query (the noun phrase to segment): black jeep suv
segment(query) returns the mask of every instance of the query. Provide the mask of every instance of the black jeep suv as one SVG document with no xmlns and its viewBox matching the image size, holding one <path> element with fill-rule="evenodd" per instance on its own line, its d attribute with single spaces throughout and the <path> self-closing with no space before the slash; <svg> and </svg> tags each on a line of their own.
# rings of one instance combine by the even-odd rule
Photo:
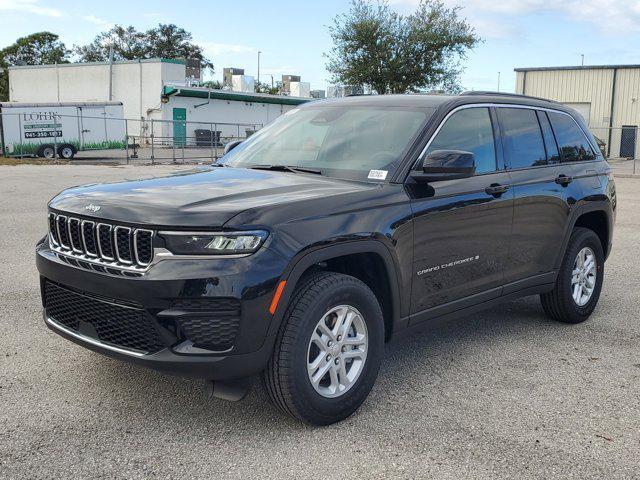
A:
<svg viewBox="0 0 640 480">
<path fill-rule="evenodd" d="M 557 321 L 582 323 L 594 311 L 602 286 L 605 260 L 610 250 L 617 201 L 612 173 L 580 115 L 558 103 L 519 96 L 475 92 L 458 96 L 365 96 L 311 103 L 290 111 L 227 153 L 216 165 L 163 178 L 70 188 L 57 195 L 48 205 L 49 234 L 36 247 L 46 325 L 61 336 L 103 354 L 175 374 L 208 379 L 214 395 L 241 399 L 252 377 L 260 373 L 267 392 L 281 410 L 311 424 L 330 424 L 353 414 L 373 387 L 387 341 L 401 333 L 414 332 L 433 318 L 467 314 L 515 298 L 539 293 L 545 313 Z"/>
</svg>

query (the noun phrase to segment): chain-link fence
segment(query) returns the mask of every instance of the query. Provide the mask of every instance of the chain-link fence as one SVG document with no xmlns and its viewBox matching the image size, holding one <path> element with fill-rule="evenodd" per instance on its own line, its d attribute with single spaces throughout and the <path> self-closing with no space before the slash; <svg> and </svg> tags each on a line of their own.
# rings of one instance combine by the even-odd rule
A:
<svg viewBox="0 0 640 480">
<path fill-rule="evenodd" d="M 150 119 L 139 120 L 116 117 L 105 112 L 98 115 L 85 114 L 71 115 L 55 113 L 21 113 L 2 111 L 0 115 L 0 153 L 7 157 L 37 157 L 53 159 L 57 158 L 122 163 L 200 163 L 204 161 L 214 162 L 223 154 L 225 145 L 232 141 L 246 139 L 262 127 L 262 123 L 202 122 L 198 121 Z"/>
<path fill-rule="evenodd" d="M 590 127 L 591 131 L 596 138 L 599 148 L 617 173 L 640 174 L 640 164 L 637 163 L 640 156 L 640 148 L 639 127 L 634 125 L 625 125 L 616 127 Z"/>
</svg>

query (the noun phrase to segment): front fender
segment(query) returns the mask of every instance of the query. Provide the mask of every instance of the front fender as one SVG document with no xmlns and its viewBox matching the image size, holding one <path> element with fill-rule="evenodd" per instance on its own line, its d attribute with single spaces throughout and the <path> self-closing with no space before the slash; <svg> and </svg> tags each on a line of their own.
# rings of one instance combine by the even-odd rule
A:
<svg viewBox="0 0 640 480">
<path fill-rule="evenodd" d="M 373 239 L 365 240 L 353 240 L 327 246 L 320 246 L 310 247 L 298 253 L 290 262 L 281 277 L 280 281 L 287 281 L 285 285 L 270 326 L 269 335 L 275 335 L 278 331 L 283 320 L 285 311 L 302 275 L 312 266 L 318 263 L 342 256 L 361 253 L 374 253 L 380 256 L 384 263 L 388 277 L 392 298 L 393 331 L 403 328 L 400 307 L 402 303 L 400 295 L 400 280 L 398 276 L 399 268 L 397 259 L 383 242 Z"/>
</svg>

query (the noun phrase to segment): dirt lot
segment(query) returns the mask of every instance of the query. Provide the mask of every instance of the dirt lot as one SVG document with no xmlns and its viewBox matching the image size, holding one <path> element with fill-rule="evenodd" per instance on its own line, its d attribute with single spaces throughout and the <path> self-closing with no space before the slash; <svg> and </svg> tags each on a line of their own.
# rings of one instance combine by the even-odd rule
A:
<svg viewBox="0 0 640 480">
<path fill-rule="evenodd" d="M 536 298 L 525 298 L 470 317 L 432 326 L 422 337 L 389 346 L 378 382 L 370 397 L 357 414 L 341 424 L 325 428 L 308 428 L 279 414 L 259 388 L 240 404 L 208 399 L 200 382 L 168 377 L 89 352 L 51 333 L 42 323 L 33 246 L 46 231 L 45 208 L 47 200 L 61 188 L 82 183 L 159 175 L 174 167 L 33 166 L 0 166 L 0 253 L 0 478 L 325 478 L 640 478 L 640 255 L 640 179 L 618 179 L 619 210 L 612 254 L 607 264 L 605 284 L 599 306 L 588 323 L 571 327 L 546 320 Z"/>
</svg>

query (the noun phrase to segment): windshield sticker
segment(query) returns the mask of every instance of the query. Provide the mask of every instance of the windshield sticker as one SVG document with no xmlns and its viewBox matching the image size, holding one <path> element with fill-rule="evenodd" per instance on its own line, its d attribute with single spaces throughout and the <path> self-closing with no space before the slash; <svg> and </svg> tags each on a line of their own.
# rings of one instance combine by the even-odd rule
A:
<svg viewBox="0 0 640 480">
<path fill-rule="evenodd" d="M 384 170 L 370 170 L 370 171 L 367 178 L 369 179 L 380 180 L 385 180 L 387 175 L 388 171 Z"/>
</svg>

